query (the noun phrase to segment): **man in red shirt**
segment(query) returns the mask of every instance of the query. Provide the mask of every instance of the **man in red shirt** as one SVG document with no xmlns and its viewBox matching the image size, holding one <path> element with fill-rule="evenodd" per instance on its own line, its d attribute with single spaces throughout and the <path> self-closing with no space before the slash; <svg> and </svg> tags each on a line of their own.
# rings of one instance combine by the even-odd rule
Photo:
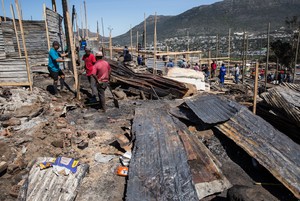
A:
<svg viewBox="0 0 300 201">
<path fill-rule="evenodd" d="M 107 87 L 109 83 L 110 74 L 111 72 L 111 68 L 108 62 L 102 59 L 103 57 L 103 56 L 102 52 L 97 52 L 96 55 L 96 60 L 97 60 L 94 66 L 93 71 L 92 73 L 95 79 L 97 79 L 98 83 L 97 86 L 100 103 L 101 108 L 104 112 L 106 111 L 105 98 L 105 90 Z"/>
<path fill-rule="evenodd" d="M 211 62 L 211 78 L 213 78 L 215 76 L 215 72 L 217 67 L 217 65 L 214 60 L 212 64 Z"/>
<path fill-rule="evenodd" d="M 93 54 L 91 54 L 91 50 L 89 48 L 85 48 L 85 53 L 86 53 L 82 58 L 82 59 L 85 63 L 85 67 L 86 75 L 88 79 L 91 86 L 92 92 L 92 98 L 90 100 L 91 103 L 96 102 L 97 102 L 96 98 L 96 94 L 98 93 L 95 80 L 92 78 L 93 66 L 96 62 L 96 60 Z"/>
</svg>

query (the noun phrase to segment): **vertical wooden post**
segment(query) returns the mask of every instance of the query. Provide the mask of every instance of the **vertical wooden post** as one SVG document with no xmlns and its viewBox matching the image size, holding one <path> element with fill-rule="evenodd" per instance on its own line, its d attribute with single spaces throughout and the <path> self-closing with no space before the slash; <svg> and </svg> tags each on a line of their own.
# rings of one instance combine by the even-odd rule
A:
<svg viewBox="0 0 300 201">
<path fill-rule="evenodd" d="M 210 73 L 212 69 L 211 68 L 210 61 L 211 63 L 211 50 L 209 50 L 208 55 L 208 66 L 207 66 L 209 70 Z"/>
<path fill-rule="evenodd" d="M 76 89 L 77 95 L 77 99 L 80 99 L 80 90 L 79 92 L 80 87 L 78 87 L 78 76 L 76 64 L 75 55 L 75 46 L 73 42 L 73 30 L 72 30 L 70 14 L 69 13 L 67 0 L 62 0 L 63 8 L 63 12 L 65 17 L 66 16 L 65 20 L 65 24 L 68 30 L 69 37 L 68 38 L 70 46 L 69 47 L 71 51 L 71 60 L 74 77 L 75 84 L 74 88 Z"/>
<path fill-rule="evenodd" d="M 97 19 L 97 46 L 99 46 L 100 42 L 99 30 L 99 26 L 98 21 Z M 99 47 L 97 47 L 98 49 L 99 51 Z"/>
<path fill-rule="evenodd" d="M 132 27 L 130 24 L 130 41 L 131 53 L 133 57 L 133 45 L 132 42 L 133 44 L 132 33 Z"/>
<path fill-rule="evenodd" d="M 30 87 L 31 92 L 32 90 L 32 82 L 31 78 L 30 65 L 29 63 L 27 51 L 25 38 L 24 33 L 23 27 L 21 14 L 20 11 L 19 4 L 18 0 L 15 0 L 16 7 L 19 19 L 19 23 L 22 39 L 24 51 L 25 56 L 26 66 L 27 74 Z"/>
<path fill-rule="evenodd" d="M 80 9 L 81 21 L 81 33 L 82 37 L 81 35 L 82 39 L 86 37 L 84 35 L 83 22 L 83 7 L 81 3 Z"/>
<path fill-rule="evenodd" d="M 104 46 L 104 27 L 103 18 L 101 18 L 102 28 L 102 49 Z"/>
<path fill-rule="evenodd" d="M 87 15 L 86 5 L 86 1 L 84 0 L 84 6 L 85 20 L 86 36 L 87 40 L 89 38 L 88 31 Z"/>
<path fill-rule="evenodd" d="M 258 72 L 259 64 L 257 59 L 256 63 L 255 72 L 255 77 L 254 90 L 253 105 L 253 113 L 256 114 L 257 97 L 258 89 Z"/>
<path fill-rule="evenodd" d="M 136 51 L 138 54 L 139 50 L 138 48 L 139 40 L 139 32 L 137 30 L 136 39 L 137 39 L 136 46 Z"/>
<path fill-rule="evenodd" d="M 154 31 L 154 67 L 153 74 L 156 74 L 157 68 L 156 60 L 157 46 L 157 37 L 156 33 L 157 35 L 156 31 L 157 21 L 157 17 L 156 12 L 155 12 Z"/>
<path fill-rule="evenodd" d="M 229 28 L 228 41 L 228 59 L 229 57 L 228 64 L 228 76 L 229 74 L 230 67 L 231 55 L 231 28 Z"/>
<path fill-rule="evenodd" d="M 217 34 L 217 38 L 216 51 L 216 58 L 218 58 L 219 52 L 219 34 Z"/>
<path fill-rule="evenodd" d="M 5 7 L 4 0 L 2 0 L 2 5 L 3 13 L 4 17 L 3 15 L 4 18 L 5 23 L 6 21 L 6 14 Z"/>
<path fill-rule="evenodd" d="M 55 12 L 57 12 L 56 1 L 57 0 L 52 0 L 52 10 Z"/>
<path fill-rule="evenodd" d="M 11 4 L 10 6 L 12 17 L 14 29 L 16 37 L 18 50 L 19 56 L 21 59 L 22 57 L 21 51 L 19 38 L 18 36 L 18 32 L 15 19 L 15 15 L 13 5 Z"/>
<path fill-rule="evenodd" d="M 267 39 L 267 57 L 265 71 L 265 92 L 267 89 L 267 79 L 268 73 L 269 59 L 270 43 L 270 23 L 268 24 Z"/>
<path fill-rule="evenodd" d="M 293 83 L 295 83 L 296 77 L 296 73 L 297 67 L 296 69 L 298 57 L 299 46 L 300 38 L 300 27 L 298 30 L 298 38 L 296 47 L 295 60 L 295 64 L 293 76 Z"/>
<path fill-rule="evenodd" d="M 78 41 L 80 40 L 80 36 L 78 22 L 78 18 L 77 11 L 75 16 L 76 18 L 76 29 Z"/>
<path fill-rule="evenodd" d="M 146 15 L 144 12 L 144 49 L 146 52 L 146 40 L 147 36 L 146 31 Z"/>
<path fill-rule="evenodd" d="M 50 46 L 50 40 L 48 26 L 47 19 L 46 10 L 46 6 L 47 5 L 43 4 L 44 15 L 45 23 L 46 35 L 47 39 L 48 51 L 49 51 L 51 47 Z"/>
<path fill-rule="evenodd" d="M 244 30 L 243 37 L 243 48 L 242 63 L 242 67 L 243 65 L 242 70 L 242 82 L 244 85 L 245 70 L 246 69 L 245 66 L 246 65 L 245 62 L 245 56 L 246 42 L 246 34 Z"/>
<path fill-rule="evenodd" d="M 111 28 L 109 28 L 110 33 L 109 34 L 109 46 L 110 54 L 110 58 L 111 60 L 113 56 L 112 49 L 112 34 L 111 34 L 113 29 Z"/>
</svg>

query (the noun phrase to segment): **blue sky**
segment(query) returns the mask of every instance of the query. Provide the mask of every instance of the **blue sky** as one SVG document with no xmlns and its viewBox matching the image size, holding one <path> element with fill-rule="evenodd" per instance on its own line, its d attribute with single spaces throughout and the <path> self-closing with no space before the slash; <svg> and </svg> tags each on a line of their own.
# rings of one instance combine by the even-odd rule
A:
<svg viewBox="0 0 300 201">
<path fill-rule="evenodd" d="M 144 12 L 147 16 L 154 15 L 156 11 L 158 15 L 177 15 L 191 8 L 202 5 L 208 5 L 222 0 L 86 0 L 87 8 L 88 27 L 89 27 L 91 31 L 96 32 L 97 20 L 99 21 L 100 32 L 102 35 L 101 20 L 103 17 L 105 37 L 108 35 L 108 27 L 113 28 L 112 35 L 115 36 L 125 33 L 130 29 L 130 24 L 133 27 L 144 20 Z M 23 18 L 26 19 L 41 20 L 43 16 L 43 3 L 46 3 L 46 6 L 51 8 L 51 0 L 46 0 L 42 1 L 38 0 L 19 0 L 23 11 Z M 72 5 L 75 5 L 79 17 L 80 19 L 80 7 L 83 7 L 83 0 L 69 0 L 69 9 L 71 9 Z M 11 17 L 10 7 L 11 2 L 14 6 L 14 0 L 4 0 L 5 4 L 6 16 Z M 61 8 L 61 0 L 56 0 L 58 10 L 62 15 Z M 3 15 L 2 7 L 1 5 L 0 15 Z M 81 24 L 81 18 L 77 23 Z"/>
</svg>

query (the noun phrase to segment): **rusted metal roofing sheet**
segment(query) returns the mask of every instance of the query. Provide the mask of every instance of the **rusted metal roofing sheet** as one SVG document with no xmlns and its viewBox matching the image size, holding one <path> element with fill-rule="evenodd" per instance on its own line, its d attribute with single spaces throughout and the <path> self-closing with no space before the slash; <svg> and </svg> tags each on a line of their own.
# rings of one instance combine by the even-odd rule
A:
<svg viewBox="0 0 300 201">
<path fill-rule="evenodd" d="M 227 121 L 228 119 L 237 113 L 241 106 L 235 102 L 229 100 L 223 99 L 217 96 L 211 95 L 200 95 L 186 101 L 186 103 L 199 118 L 200 119 L 205 123 L 210 124 L 214 124 Z"/>
<path fill-rule="evenodd" d="M 126 196 L 126 200 L 131 201 L 142 201 L 163 200 L 194 201 L 198 200 L 195 188 L 193 184 L 191 172 L 188 163 L 188 159 L 183 146 L 178 135 L 176 126 L 173 121 L 171 116 L 167 112 L 166 107 L 150 108 L 146 106 L 135 109 L 135 116 L 132 127 L 136 140 L 129 168 L 129 173 Z"/>
</svg>

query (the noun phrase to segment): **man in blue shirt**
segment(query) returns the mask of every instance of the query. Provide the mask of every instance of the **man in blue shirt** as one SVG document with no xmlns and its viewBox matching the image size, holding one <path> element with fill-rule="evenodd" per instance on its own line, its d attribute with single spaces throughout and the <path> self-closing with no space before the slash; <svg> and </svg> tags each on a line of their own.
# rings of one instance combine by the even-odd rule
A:
<svg viewBox="0 0 300 201">
<path fill-rule="evenodd" d="M 48 64 L 48 68 L 50 75 L 54 81 L 53 80 L 54 91 L 55 95 L 59 96 L 57 90 L 58 78 L 60 78 L 61 91 L 63 89 L 65 81 L 64 83 L 64 80 L 65 76 L 59 66 L 59 62 L 64 62 L 64 61 L 61 57 L 67 56 L 67 54 L 61 54 L 56 50 L 58 50 L 60 46 L 58 42 L 56 41 L 53 42 L 53 47 L 50 49 L 49 54 Z"/>
</svg>

